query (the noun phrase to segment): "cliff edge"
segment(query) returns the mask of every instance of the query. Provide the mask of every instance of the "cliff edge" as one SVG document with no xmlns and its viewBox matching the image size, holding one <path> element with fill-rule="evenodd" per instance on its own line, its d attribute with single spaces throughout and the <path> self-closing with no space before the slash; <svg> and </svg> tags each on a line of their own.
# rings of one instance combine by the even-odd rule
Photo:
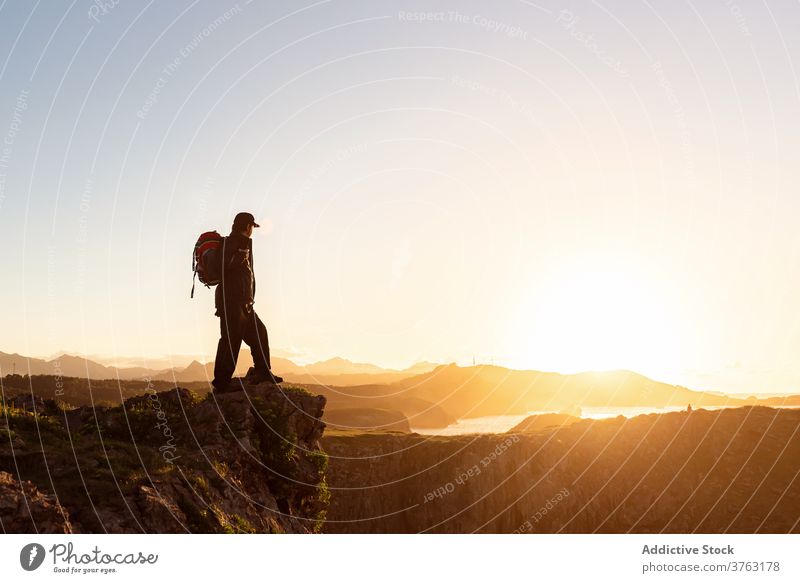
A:
<svg viewBox="0 0 800 583">
<path fill-rule="evenodd" d="M 328 457 L 318 447 L 325 425 L 321 420 L 326 400 L 294 387 L 247 386 L 245 391 L 201 398 L 181 387 L 162 392 L 151 390 L 116 407 L 83 407 L 66 410 L 50 400 L 27 396 L 4 401 L 0 410 L 0 486 L 15 493 L 16 504 L 0 504 L 0 522 L 8 532 L 136 533 L 312 532 L 321 529 L 329 499 L 324 475 Z"/>
</svg>

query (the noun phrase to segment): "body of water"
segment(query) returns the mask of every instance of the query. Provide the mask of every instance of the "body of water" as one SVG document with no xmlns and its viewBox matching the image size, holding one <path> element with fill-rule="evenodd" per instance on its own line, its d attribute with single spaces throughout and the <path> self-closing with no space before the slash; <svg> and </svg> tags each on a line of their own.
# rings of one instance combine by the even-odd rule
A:
<svg viewBox="0 0 800 583">
<path fill-rule="evenodd" d="M 531 415 L 547 413 L 552 413 L 556 411 L 531 411 L 526 414 L 476 417 L 472 418 L 464 418 L 444 428 L 416 428 L 412 427 L 412 431 L 424 435 L 455 435 L 493 433 L 503 433 L 509 430 Z M 665 413 L 685 410 L 685 407 L 582 407 L 581 412 L 581 417 L 587 419 L 599 419 L 612 418 L 621 415 L 629 418 L 644 414 L 659 413 Z M 714 410 L 727 407 L 703 407 L 703 409 Z"/>
<path fill-rule="evenodd" d="M 411 428 L 412 431 L 424 435 L 452 435 L 492 433 L 502 433 L 510 429 L 529 416 L 527 413 L 522 415 L 509 415 L 468 418 L 461 419 L 454 423 L 444 428 Z"/>
</svg>

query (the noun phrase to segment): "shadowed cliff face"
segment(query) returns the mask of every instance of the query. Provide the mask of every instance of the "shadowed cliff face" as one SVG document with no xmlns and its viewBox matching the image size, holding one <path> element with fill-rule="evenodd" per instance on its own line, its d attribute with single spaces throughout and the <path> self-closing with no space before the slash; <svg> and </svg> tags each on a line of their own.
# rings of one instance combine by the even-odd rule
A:
<svg viewBox="0 0 800 583">
<path fill-rule="evenodd" d="M 613 533 L 636 532 L 707 533 L 800 532 L 800 410 L 745 407 L 731 410 L 683 412 L 596 421 L 586 420 L 561 428 L 501 435 L 431 437 L 418 435 L 376 434 L 326 436 L 321 443 L 330 457 L 328 481 L 332 496 L 325 532 L 402 533 L 425 532 L 532 532 Z"/>
<path fill-rule="evenodd" d="M 208 396 L 204 401 L 182 388 L 128 399 L 123 407 L 99 408 L 84 407 L 64 412 L 51 401 L 18 397 L 0 410 L 0 472 L 0 487 L 20 492 L 18 481 L 26 485 L 25 500 L 18 496 L 17 505 L 0 504 L 0 521 L 15 532 L 147 532 L 168 533 L 201 532 L 308 532 L 320 527 L 328 503 L 324 473 L 327 459 L 317 445 L 324 428 L 321 418 L 326 400 L 299 389 L 252 385 L 243 392 Z"/>
</svg>

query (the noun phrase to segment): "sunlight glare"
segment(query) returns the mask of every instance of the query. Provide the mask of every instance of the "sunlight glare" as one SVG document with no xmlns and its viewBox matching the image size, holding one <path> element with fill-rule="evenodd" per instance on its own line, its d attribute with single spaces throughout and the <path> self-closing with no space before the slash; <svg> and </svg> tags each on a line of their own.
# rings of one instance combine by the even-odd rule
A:
<svg viewBox="0 0 800 583">
<path fill-rule="evenodd" d="M 535 304 L 525 310 L 531 317 L 522 319 L 528 328 L 524 331 L 526 354 L 521 356 L 528 364 L 535 363 L 540 367 L 563 372 L 577 372 L 591 370 L 629 369 L 641 372 L 664 368 L 665 363 L 675 363 L 678 348 L 675 318 L 670 317 L 671 307 L 668 303 L 668 290 L 655 287 L 641 272 L 606 266 L 593 265 L 582 269 L 570 269 L 552 280 L 534 300 Z"/>
</svg>

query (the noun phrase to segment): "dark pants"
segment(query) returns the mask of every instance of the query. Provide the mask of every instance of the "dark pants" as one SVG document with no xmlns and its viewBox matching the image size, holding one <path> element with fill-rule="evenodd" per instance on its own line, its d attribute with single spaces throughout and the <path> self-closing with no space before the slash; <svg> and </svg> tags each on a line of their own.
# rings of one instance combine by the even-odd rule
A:
<svg viewBox="0 0 800 583">
<path fill-rule="evenodd" d="M 215 361 L 213 387 L 223 387 L 229 383 L 234 373 L 242 341 L 246 343 L 250 348 L 254 363 L 256 372 L 267 374 L 271 368 L 267 329 L 254 310 L 249 311 L 243 306 L 234 306 L 219 311 L 220 319 L 221 337 L 219 341 Z"/>
</svg>

